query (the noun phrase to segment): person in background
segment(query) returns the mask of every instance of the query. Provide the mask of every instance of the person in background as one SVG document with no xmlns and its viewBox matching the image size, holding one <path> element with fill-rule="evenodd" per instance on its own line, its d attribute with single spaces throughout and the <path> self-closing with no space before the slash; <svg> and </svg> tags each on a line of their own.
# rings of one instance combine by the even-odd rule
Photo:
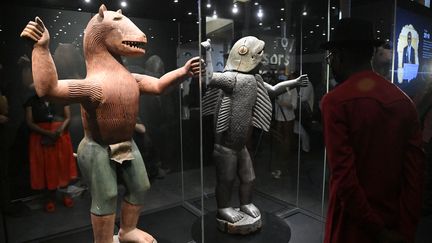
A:
<svg viewBox="0 0 432 243">
<path fill-rule="evenodd" d="M 275 116 L 275 131 L 277 132 L 276 139 L 276 145 L 274 151 L 276 154 L 275 158 L 272 161 L 272 170 L 271 174 L 274 179 L 280 179 L 284 171 L 288 170 L 288 161 L 290 152 L 292 149 L 292 141 L 294 141 L 293 135 L 293 131 L 295 115 L 294 111 L 297 107 L 298 95 L 296 87 L 292 89 L 286 88 L 286 92 L 283 93 L 275 98 L 274 114 Z"/>
<path fill-rule="evenodd" d="M 392 53 L 392 49 L 390 45 L 390 43 L 386 42 L 380 46 L 376 47 L 374 55 L 372 61 L 372 66 L 374 71 L 384 77 L 385 79 L 390 80 L 391 78 Z"/>
<path fill-rule="evenodd" d="M 311 149 L 309 132 L 311 129 L 313 119 L 314 97 L 314 90 L 313 86 L 310 81 L 307 86 L 297 88 L 299 91 L 299 99 L 301 104 L 297 106 L 297 110 L 301 112 L 301 116 L 298 111 L 296 117 L 294 124 L 294 133 L 300 135 L 301 141 L 301 147 L 304 152 L 310 152 Z"/>
<path fill-rule="evenodd" d="M 153 143 L 147 131 L 145 126 L 141 120 L 138 117 L 136 122 L 134 134 L 133 138 L 143 158 L 145 164 L 149 179 L 151 181 L 154 179 L 163 179 L 169 171 L 161 168 L 162 163 L 160 158 L 159 153 Z"/>
<path fill-rule="evenodd" d="M 29 152 L 30 172 L 31 188 L 37 190 L 47 190 L 47 200 L 45 204 L 45 212 L 54 212 L 55 208 L 56 190 L 61 187 L 67 187 L 71 181 L 77 177 L 77 171 L 76 162 L 73 153 L 70 135 L 67 129 L 70 119 L 70 110 L 69 106 L 63 106 L 63 116 L 55 109 L 55 105 L 35 95 L 26 102 L 26 121 L 31 131 L 29 142 Z M 70 196 L 66 192 L 63 196 L 63 204 L 67 207 L 73 207 L 74 202 Z"/>
<path fill-rule="evenodd" d="M 413 243 L 421 211 L 424 167 L 424 155 L 419 120 L 413 103 L 402 91 L 389 81 L 372 71 L 371 63 L 374 47 L 383 44 L 374 38 L 372 24 L 364 20 L 349 18 L 339 20 L 334 32 L 334 39 L 321 46 L 330 52 L 327 59 L 335 79 L 338 84 L 334 89 L 324 96 L 321 102 L 324 134 L 330 173 L 328 209 L 324 239 L 325 243 L 370 243 L 374 242 L 387 243 Z"/>
<path fill-rule="evenodd" d="M 422 135 L 423 145 L 426 155 L 425 184 L 423 198 L 423 207 L 422 214 L 426 216 L 432 214 L 432 60 L 426 60 L 422 65 L 420 75 L 407 86 L 405 90 L 404 90 L 416 105 L 422 130 Z"/>
</svg>

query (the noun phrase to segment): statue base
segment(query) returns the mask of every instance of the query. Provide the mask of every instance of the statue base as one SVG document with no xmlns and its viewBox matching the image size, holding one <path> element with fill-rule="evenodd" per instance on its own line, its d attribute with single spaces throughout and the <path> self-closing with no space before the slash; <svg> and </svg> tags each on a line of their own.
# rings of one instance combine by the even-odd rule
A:
<svg viewBox="0 0 432 243">
<path fill-rule="evenodd" d="M 240 212 L 243 216 L 243 217 L 240 221 L 233 223 L 230 222 L 223 219 L 217 218 L 216 217 L 217 223 L 217 228 L 221 231 L 230 234 L 235 234 L 246 235 L 254 232 L 260 229 L 262 225 L 261 216 L 260 216 L 256 218 L 252 217 L 249 215 L 240 211 Z"/>
</svg>

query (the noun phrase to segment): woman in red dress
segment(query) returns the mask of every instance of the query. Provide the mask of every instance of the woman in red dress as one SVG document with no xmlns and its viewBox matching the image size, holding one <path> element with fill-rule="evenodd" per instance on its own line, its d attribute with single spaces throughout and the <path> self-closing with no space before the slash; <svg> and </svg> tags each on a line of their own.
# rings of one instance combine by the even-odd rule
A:
<svg viewBox="0 0 432 243">
<path fill-rule="evenodd" d="M 36 96 L 34 96 L 27 101 L 25 105 L 26 109 L 26 121 L 31 131 L 29 142 L 30 179 L 32 189 L 39 190 L 47 189 L 49 193 L 45 208 L 46 212 L 51 212 L 55 211 L 55 202 L 56 190 L 60 187 L 67 187 L 71 180 L 75 179 L 77 176 L 76 162 L 73 153 L 70 135 L 67 129 L 70 119 L 70 111 L 69 106 L 64 106 L 61 112 L 56 111 L 55 105 Z M 63 204 L 67 207 L 73 207 L 73 201 L 69 195 L 65 194 L 63 197 Z M 63 116 L 59 115 L 63 112 Z"/>
</svg>

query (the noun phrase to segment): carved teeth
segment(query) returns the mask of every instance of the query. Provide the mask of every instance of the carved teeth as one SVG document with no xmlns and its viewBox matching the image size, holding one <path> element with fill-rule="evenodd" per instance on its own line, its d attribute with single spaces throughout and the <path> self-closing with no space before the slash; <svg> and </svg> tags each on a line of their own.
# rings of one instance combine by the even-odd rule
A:
<svg viewBox="0 0 432 243">
<path fill-rule="evenodd" d="M 122 41 L 122 44 L 127 45 L 130 47 L 135 48 L 144 49 L 145 45 L 145 43 L 144 42 L 130 41 Z"/>
</svg>

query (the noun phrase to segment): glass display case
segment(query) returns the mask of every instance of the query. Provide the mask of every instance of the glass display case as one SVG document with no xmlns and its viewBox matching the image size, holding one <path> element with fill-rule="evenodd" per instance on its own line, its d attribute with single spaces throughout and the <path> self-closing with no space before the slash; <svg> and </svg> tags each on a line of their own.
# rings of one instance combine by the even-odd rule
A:
<svg viewBox="0 0 432 243">
<path fill-rule="evenodd" d="M 36 94 L 33 82 L 32 57 L 33 41 L 19 37 L 26 24 L 37 16 L 42 20 L 50 35 L 49 47 L 59 80 L 85 80 L 88 76 L 89 60 L 85 53 L 85 29 L 91 19 L 99 16 L 102 2 L 109 11 L 122 10 L 113 15 L 114 22 L 125 16 L 146 35 L 146 46 L 128 41 L 122 44 L 145 48 L 145 55 L 115 57 L 122 71 L 160 78 L 165 74 L 182 67 L 192 58 L 198 56 L 206 63 L 198 71 L 201 75 L 179 79 L 161 92 L 142 92 L 137 101 L 138 108 L 133 137 L 144 163 L 151 186 L 144 194 L 145 202 L 136 226 L 150 234 L 159 242 L 187 243 L 198 242 L 322 242 L 327 208 L 329 175 L 324 144 L 320 105 L 321 98 L 337 85 L 325 57 L 330 54 L 319 46 L 332 38 L 337 21 L 343 17 L 357 17 L 373 22 L 377 38 L 384 40 L 385 44 L 377 49 L 372 62 L 375 71 L 395 83 L 415 101 L 419 91 L 426 87 L 426 82 L 415 82 L 420 78 L 427 80 L 431 47 L 429 22 L 432 17 L 429 1 L 351 0 L 300 1 L 296 0 L 230 0 L 96 1 L 92 0 L 66 1 L 41 0 L 2 3 L 0 30 L 0 82 L 1 184 L 0 242 L 90 242 L 94 240 L 92 224 L 90 183 L 80 169 L 69 183 L 50 191 L 32 186 L 31 138 L 33 117 L 29 117 L 29 102 Z M 89 116 L 79 102 L 71 102 L 67 112 L 62 103 L 54 102 L 57 110 L 63 109 L 69 119 L 70 144 L 76 164 L 78 148 L 87 128 L 83 123 Z M 122 196 L 129 193 L 126 182 L 118 176 L 114 235 L 120 231 Z M 407 66 L 403 47 L 412 42 L 414 56 Z M 122 84 L 111 89 L 118 98 L 133 96 L 119 94 Z M 54 199 L 55 210 L 47 210 L 48 198 Z M 64 202 L 64 195 L 71 196 L 73 206 Z M 113 172 L 121 173 L 121 164 Z M 378 8 L 380 14 L 369 14 Z M 116 111 L 112 105 L 107 110 Z M 110 54 L 116 51 L 108 48 Z M 115 134 L 114 128 L 108 134 Z"/>
</svg>

